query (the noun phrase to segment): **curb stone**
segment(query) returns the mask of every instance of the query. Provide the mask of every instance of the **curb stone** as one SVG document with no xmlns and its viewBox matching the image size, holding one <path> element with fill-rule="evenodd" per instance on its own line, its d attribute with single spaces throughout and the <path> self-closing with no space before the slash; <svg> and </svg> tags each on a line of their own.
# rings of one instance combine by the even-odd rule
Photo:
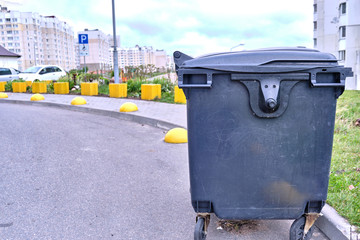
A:
<svg viewBox="0 0 360 240">
<path fill-rule="evenodd" d="M 339 215 L 334 208 L 333 208 L 327 204 L 323 208 L 321 213 L 324 214 L 316 220 L 315 225 L 317 227 L 331 240 L 360 240 L 360 235 L 356 231 L 356 227 L 350 225 L 348 221 Z"/>
<path fill-rule="evenodd" d="M 169 130 L 173 128 L 177 128 L 178 127 L 183 128 L 183 126 L 178 125 L 164 121 L 156 119 L 143 116 L 135 115 L 129 113 L 125 113 L 106 110 L 94 108 L 85 107 L 81 105 L 80 106 L 76 106 L 65 104 L 58 103 L 42 102 L 33 102 L 25 100 L 2 100 L 1 98 L 0 103 L 10 103 L 15 104 L 32 105 L 41 106 L 54 107 L 74 111 L 94 114 L 98 115 L 102 115 L 117 118 L 123 120 L 135 122 L 141 124 L 143 124 L 158 128 L 165 130 Z"/>
</svg>

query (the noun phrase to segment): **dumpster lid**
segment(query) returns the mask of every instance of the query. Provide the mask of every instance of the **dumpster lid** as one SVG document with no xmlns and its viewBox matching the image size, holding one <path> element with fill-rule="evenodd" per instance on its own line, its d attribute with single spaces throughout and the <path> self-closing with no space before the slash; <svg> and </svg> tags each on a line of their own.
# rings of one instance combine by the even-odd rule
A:
<svg viewBox="0 0 360 240">
<path fill-rule="evenodd" d="M 289 72 L 305 70 L 322 67 L 337 67 L 338 65 L 337 60 L 334 55 L 328 53 L 324 53 L 317 50 L 303 47 L 297 47 L 295 48 L 273 48 L 253 50 L 248 51 L 232 52 L 217 53 L 201 56 L 196 58 L 192 58 L 180 52 L 175 52 L 174 57 L 177 68 L 197 68 L 217 70 L 222 71 L 255 73 L 256 72 L 264 73 L 281 72 Z"/>
</svg>

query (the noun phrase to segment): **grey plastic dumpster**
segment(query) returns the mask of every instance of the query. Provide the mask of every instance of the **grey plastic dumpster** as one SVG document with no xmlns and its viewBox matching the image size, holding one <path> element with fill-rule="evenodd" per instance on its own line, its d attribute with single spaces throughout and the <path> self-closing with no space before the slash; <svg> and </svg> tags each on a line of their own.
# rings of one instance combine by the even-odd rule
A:
<svg viewBox="0 0 360 240">
<path fill-rule="evenodd" d="M 286 49 L 268 49 L 249 51 L 221 53 L 192 58 L 180 52 L 173 52 L 178 76 L 178 86 L 183 89 L 187 99 L 188 144 L 192 206 L 198 215 L 195 230 L 195 239 L 205 239 L 210 213 L 215 213 L 220 219 L 296 219 L 290 230 L 290 239 L 310 239 L 312 232 L 310 228 L 318 216 L 326 200 L 330 168 L 336 105 L 336 100 L 344 92 L 345 78 L 352 75 L 351 69 L 339 66 L 336 59 L 333 55 L 306 48 L 290 48 Z"/>
</svg>

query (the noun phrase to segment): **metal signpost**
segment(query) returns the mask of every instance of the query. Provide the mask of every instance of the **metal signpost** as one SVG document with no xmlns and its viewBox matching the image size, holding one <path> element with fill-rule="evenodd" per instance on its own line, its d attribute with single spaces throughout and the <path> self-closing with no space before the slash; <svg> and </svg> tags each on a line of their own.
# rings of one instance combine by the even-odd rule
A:
<svg viewBox="0 0 360 240">
<path fill-rule="evenodd" d="M 79 43 L 79 50 L 80 56 L 84 56 L 84 65 L 85 73 L 87 72 L 86 69 L 86 64 L 85 57 L 89 55 L 89 51 L 88 38 L 88 34 L 80 34 L 78 35 Z"/>
<path fill-rule="evenodd" d="M 113 33 L 114 49 L 113 53 L 114 63 L 114 83 L 119 83 L 119 76 L 118 59 L 117 45 L 116 38 L 116 26 L 115 9 L 114 0 L 112 0 L 112 13 L 113 29 Z"/>
</svg>

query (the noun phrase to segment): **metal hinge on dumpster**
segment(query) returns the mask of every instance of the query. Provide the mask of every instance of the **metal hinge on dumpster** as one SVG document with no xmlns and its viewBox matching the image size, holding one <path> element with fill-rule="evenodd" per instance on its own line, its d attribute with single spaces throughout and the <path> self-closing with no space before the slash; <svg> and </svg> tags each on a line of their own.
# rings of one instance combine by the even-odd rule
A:
<svg viewBox="0 0 360 240">
<path fill-rule="evenodd" d="M 292 89 L 299 81 L 310 81 L 310 87 L 331 87 L 335 88 L 335 94 L 337 99 L 343 92 L 345 87 L 345 78 L 351 76 L 352 76 L 351 68 L 335 67 L 330 68 L 316 68 L 302 72 L 294 73 L 279 73 L 275 74 L 271 73 L 251 74 L 235 73 L 231 74 L 231 80 L 240 82 L 245 85 L 249 93 L 251 109 L 256 116 L 264 118 L 275 118 L 281 116 L 287 108 L 289 103 L 289 96 Z"/>
</svg>

